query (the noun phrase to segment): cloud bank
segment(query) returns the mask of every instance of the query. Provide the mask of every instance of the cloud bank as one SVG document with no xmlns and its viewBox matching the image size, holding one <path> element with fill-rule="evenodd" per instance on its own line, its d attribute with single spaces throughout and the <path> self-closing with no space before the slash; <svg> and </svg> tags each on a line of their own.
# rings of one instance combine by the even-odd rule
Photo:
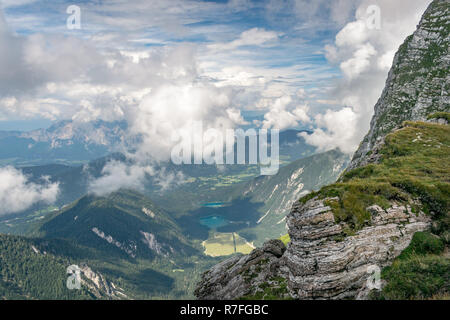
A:
<svg viewBox="0 0 450 320">
<path fill-rule="evenodd" d="M 22 211 L 27 209 L 34 204 L 39 202 L 52 203 L 56 201 L 59 190 L 59 183 L 51 183 L 43 177 L 43 184 L 38 184 L 28 181 L 28 179 L 21 171 L 9 166 L 7 167 L 0 168 L 0 215 L 8 214 Z"/>
</svg>

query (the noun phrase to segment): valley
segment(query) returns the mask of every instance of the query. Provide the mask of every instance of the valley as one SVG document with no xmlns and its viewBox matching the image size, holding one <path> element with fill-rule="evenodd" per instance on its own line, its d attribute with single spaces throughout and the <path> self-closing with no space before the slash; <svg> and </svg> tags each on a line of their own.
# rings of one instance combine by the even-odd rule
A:
<svg viewBox="0 0 450 320">
<path fill-rule="evenodd" d="M 296 151 L 285 152 L 285 159 L 295 158 L 283 165 L 278 174 L 268 179 L 258 177 L 259 171 L 258 166 L 246 165 L 237 165 L 221 170 L 214 166 L 180 166 L 187 177 L 186 182 L 172 190 L 161 192 L 149 178 L 142 193 L 129 190 L 121 190 L 104 197 L 89 195 L 89 179 L 100 175 L 103 167 L 111 160 L 126 161 L 119 153 L 92 161 L 85 165 L 76 167 L 59 164 L 27 167 L 22 168 L 23 172 L 36 181 L 43 175 L 47 175 L 51 181 L 59 181 L 61 192 L 55 205 L 37 204 L 24 212 L 0 217 L 0 233 L 25 236 L 24 241 L 39 242 L 39 251 L 51 252 L 58 259 L 64 259 L 74 264 L 86 265 L 122 289 L 121 294 L 114 296 L 103 294 L 101 298 L 158 299 L 192 298 L 195 285 L 204 271 L 225 256 L 247 254 L 273 234 L 280 236 L 286 233 L 284 221 L 274 227 L 271 221 L 281 220 L 287 212 L 291 202 L 301 192 L 308 192 L 336 179 L 345 166 L 347 158 L 338 152 L 332 152 L 294 159 L 311 151 L 300 149 Z M 301 181 L 304 187 L 291 193 L 290 186 Z M 272 190 L 271 195 L 261 195 L 261 190 Z M 297 139 L 296 135 L 289 133 L 289 137 Z M 283 208 L 272 212 L 277 205 Z"/>
<path fill-rule="evenodd" d="M 3 1 L 0 7 L 0 300 L 450 300 L 450 0 L 391 0 L 368 1 L 270 0 L 82 1 L 78 5 L 62 1 Z M 201 306 L 202 301 L 172 308 L 158 301 L 169 319 L 171 312 L 212 315 L 215 309 Z M 258 317 L 263 309 L 258 303 L 242 309 Z M 290 304 L 297 313 L 304 304 Z"/>
</svg>

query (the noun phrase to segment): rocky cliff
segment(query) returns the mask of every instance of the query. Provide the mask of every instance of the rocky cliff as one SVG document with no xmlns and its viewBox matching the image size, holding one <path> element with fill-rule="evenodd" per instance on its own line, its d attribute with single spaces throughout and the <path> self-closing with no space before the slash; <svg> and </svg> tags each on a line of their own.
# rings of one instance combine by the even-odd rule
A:
<svg viewBox="0 0 450 320">
<path fill-rule="evenodd" d="M 347 169 L 353 169 L 367 163 L 366 158 L 371 151 L 389 132 L 398 127 L 406 120 L 425 120 L 430 113 L 450 110 L 450 85 L 449 81 L 450 59 L 449 49 L 450 39 L 450 6 L 448 0 L 435 0 L 427 9 L 416 31 L 406 39 L 395 56 L 393 64 L 388 76 L 385 87 L 379 100 L 375 106 L 375 113 L 372 119 L 369 132 L 354 155 L 353 159 Z"/>
<path fill-rule="evenodd" d="M 378 295 L 384 298 L 428 298 L 438 295 L 448 296 L 450 274 L 448 250 L 450 223 L 450 158 L 450 128 L 447 123 L 450 113 L 429 114 L 438 111 L 449 111 L 448 91 L 449 85 L 448 67 L 449 11 L 449 1 L 435 0 L 426 11 L 417 30 L 401 47 L 397 54 L 383 94 L 376 106 L 370 132 L 355 155 L 351 166 L 337 183 L 325 187 L 296 201 L 287 219 L 290 241 L 286 249 L 281 241 L 273 240 L 246 256 L 230 258 L 205 273 L 195 292 L 198 299 L 234 299 L 239 298 L 272 299 L 290 298 L 301 299 L 364 299 Z M 405 120 L 424 120 L 430 117 L 436 119 L 431 122 Z"/>
<path fill-rule="evenodd" d="M 430 218 L 422 212 L 416 216 L 411 211 L 411 207 L 394 204 L 385 210 L 376 204 L 367 209 L 371 214 L 370 224 L 352 236 L 346 236 L 346 224 L 337 224 L 331 207 L 326 205 L 324 200 L 313 199 L 304 204 L 298 202 L 294 207 L 289 217 L 288 223 L 290 230 L 291 243 L 289 249 L 283 257 L 281 264 L 289 284 L 289 291 L 292 297 L 303 299 L 322 299 L 367 298 L 371 287 L 366 284 L 374 270 L 380 269 L 390 264 L 403 250 L 407 248 L 415 232 L 426 230 L 430 225 Z"/>
</svg>

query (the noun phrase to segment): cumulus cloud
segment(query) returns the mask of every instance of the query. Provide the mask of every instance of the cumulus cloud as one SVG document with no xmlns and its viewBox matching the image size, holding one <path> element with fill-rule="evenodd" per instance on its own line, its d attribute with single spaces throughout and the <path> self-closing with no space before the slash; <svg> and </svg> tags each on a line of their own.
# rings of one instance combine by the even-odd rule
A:
<svg viewBox="0 0 450 320">
<path fill-rule="evenodd" d="M 345 76 L 349 79 L 353 79 L 357 77 L 362 73 L 366 71 L 370 68 L 370 58 L 377 53 L 373 46 L 369 43 L 361 46 L 354 52 L 353 57 L 341 63 L 340 67 Z"/>
<path fill-rule="evenodd" d="M 131 164 L 113 160 L 106 163 L 99 178 L 90 180 L 88 187 L 89 192 L 99 196 L 103 196 L 121 189 L 129 189 L 143 191 L 145 188 L 146 183 L 152 182 L 155 186 L 159 186 L 161 191 L 164 191 L 182 184 L 186 181 L 185 177 L 181 171 L 170 171 L 163 167 L 158 167 L 151 165 L 147 165 L 136 163 Z"/>
<path fill-rule="evenodd" d="M 0 11 L 0 47 L 9 49 L 0 51 L 0 118 L 10 119 L 45 118 L 52 120 L 69 119 L 80 121 L 90 121 L 94 119 L 102 119 L 108 121 L 126 118 L 127 110 L 139 104 L 141 100 L 155 84 L 171 81 L 175 83 L 192 81 L 197 75 L 197 68 L 194 56 L 195 48 L 191 45 L 180 45 L 169 48 L 159 48 L 142 52 L 130 50 L 120 50 L 113 48 L 102 50 L 94 40 L 67 35 L 55 34 L 43 34 L 17 35 L 7 28 L 5 20 Z"/>
<path fill-rule="evenodd" d="M 356 115 L 351 108 L 344 108 L 338 111 L 334 111 L 328 110 L 324 115 L 320 114 L 315 117 L 315 122 L 319 128 L 315 130 L 313 134 L 309 135 L 304 132 L 300 133 L 307 143 L 318 147 L 318 151 L 325 151 L 331 148 L 338 148 L 345 153 L 352 153 L 354 150 L 354 146 L 359 143 L 359 139 L 355 133 L 357 125 L 357 119 Z"/>
<path fill-rule="evenodd" d="M 208 46 L 210 50 L 216 51 L 233 50 L 240 47 L 247 46 L 258 46 L 272 44 L 278 39 L 279 35 L 277 32 L 272 31 L 268 31 L 262 28 L 252 28 L 241 33 L 240 37 L 228 43 L 218 43 L 212 44 Z"/>
<path fill-rule="evenodd" d="M 22 211 L 27 209 L 34 204 L 39 202 L 52 203 L 56 201 L 59 190 L 59 182 L 51 183 L 44 177 L 42 178 L 43 182 L 42 184 L 37 184 L 29 181 L 27 177 L 19 170 L 9 166 L 7 167 L 0 168 L 0 215 L 8 214 Z"/>
<path fill-rule="evenodd" d="M 299 122 L 306 123 L 310 122 L 310 119 L 308 115 L 309 107 L 306 105 L 300 105 L 292 106 L 293 99 L 289 96 L 283 96 L 276 99 L 269 111 L 264 115 L 264 119 L 262 123 L 263 128 L 266 129 L 272 128 L 282 130 L 298 126 Z"/>
<path fill-rule="evenodd" d="M 243 123 L 243 119 L 239 111 L 230 105 L 232 92 L 206 83 L 193 83 L 182 85 L 163 85 L 158 87 L 145 97 L 136 109 L 130 124 L 131 133 L 138 134 L 143 138 L 136 155 L 138 160 L 151 158 L 160 161 L 169 161 L 173 147 L 181 143 L 186 143 L 192 136 L 192 130 L 200 123 L 203 131 L 213 128 L 219 130 L 229 129 Z"/>
<path fill-rule="evenodd" d="M 326 110 L 325 114 L 315 117 L 317 128 L 311 136 L 305 135 L 305 140 L 323 150 L 329 150 L 338 147 L 343 151 L 349 153 L 353 153 L 369 128 L 370 120 L 374 112 L 374 106 L 379 98 L 383 88 L 396 51 L 408 35 L 412 34 L 422 15 L 431 0 L 419 0 L 415 1 L 403 0 L 394 1 L 386 0 L 361 0 L 359 4 L 354 21 L 347 23 L 336 36 L 335 44 L 326 46 L 326 56 L 329 62 L 338 66 L 344 75 L 330 95 L 330 99 L 344 106 L 341 110 L 331 109 Z M 380 14 L 381 21 L 380 28 L 370 28 L 367 22 L 371 17 L 367 9 L 370 5 L 377 5 L 381 9 Z"/>
<path fill-rule="evenodd" d="M 129 165 L 118 161 L 111 161 L 106 164 L 102 170 L 102 176 L 97 179 L 91 180 L 89 184 L 89 191 L 97 195 L 102 196 L 118 190 L 122 188 L 127 189 L 143 190 L 146 177 L 154 175 L 155 173 L 154 169 L 150 166 Z"/>
</svg>

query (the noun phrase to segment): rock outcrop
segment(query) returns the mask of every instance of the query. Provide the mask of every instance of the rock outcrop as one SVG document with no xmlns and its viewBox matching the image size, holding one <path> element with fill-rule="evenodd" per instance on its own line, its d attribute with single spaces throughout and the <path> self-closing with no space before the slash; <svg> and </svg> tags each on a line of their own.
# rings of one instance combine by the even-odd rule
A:
<svg viewBox="0 0 450 320">
<path fill-rule="evenodd" d="M 199 299 L 206 300 L 232 299 L 255 294 L 263 284 L 273 285 L 278 275 L 280 258 L 281 258 L 286 249 L 285 245 L 279 240 L 270 240 L 264 244 L 262 248 L 258 248 L 252 251 L 249 255 L 232 257 L 215 266 L 204 274 L 201 282 L 197 287 L 195 294 Z"/>
<path fill-rule="evenodd" d="M 372 288 L 367 284 L 374 270 L 380 270 L 391 263 L 409 244 L 415 232 L 426 230 L 430 227 L 431 218 L 422 212 L 414 214 L 409 206 L 394 205 L 385 210 L 376 205 L 367 208 L 372 217 L 370 225 L 348 237 L 346 223 L 337 224 L 331 208 L 324 203 L 328 200 L 310 199 L 304 204 L 297 201 L 287 219 L 291 241 L 287 249 L 280 240 L 272 240 L 265 243 L 263 247 L 253 250 L 249 255 L 233 257 L 215 266 L 205 273 L 195 292 L 198 299 L 233 299 L 256 295 L 268 288 L 279 287 L 285 278 L 287 283 L 286 292 L 281 292 L 284 296 L 299 299 L 341 299 L 350 298 L 365 299 Z"/>
<path fill-rule="evenodd" d="M 417 215 L 411 212 L 411 208 L 394 204 L 386 210 L 376 205 L 366 208 L 371 214 L 371 224 L 351 236 L 347 235 L 345 223 L 336 224 L 335 219 L 330 207 L 325 204 L 326 200 L 311 199 L 304 204 L 300 202 L 295 204 L 288 218 L 289 234 L 291 238 L 291 243 L 279 263 L 282 273 L 286 275 L 289 291 L 292 297 L 300 299 L 323 299 L 366 298 L 370 288 L 366 284 L 371 275 L 373 270 L 380 270 L 391 263 L 409 244 L 415 232 L 426 230 L 430 225 L 430 217 L 421 212 Z"/>
<path fill-rule="evenodd" d="M 356 152 L 348 168 L 350 170 L 367 164 L 366 157 L 370 155 L 373 148 L 378 143 L 390 132 L 401 125 L 404 120 L 417 121 L 424 121 L 430 113 L 450 110 L 450 73 L 450 4 L 449 0 L 434 0 L 426 11 L 415 33 L 406 39 L 395 56 L 393 64 L 388 76 L 385 87 L 379 100 L 375 106 L 375 113 L 372 119 L 369 132 Z"/>
<path fill-rule="evenodd" d="M 94 272 L 88 265 L 82 265 L 80 268 L 80 273 L 81 281 L 82 285 L 86 287 L 97 299 L 128 299 L 127 295 L 123 291 L 123 289 L 117 287 L 111 282 L 106 279 L 102 274 Z"/>
</svg>

